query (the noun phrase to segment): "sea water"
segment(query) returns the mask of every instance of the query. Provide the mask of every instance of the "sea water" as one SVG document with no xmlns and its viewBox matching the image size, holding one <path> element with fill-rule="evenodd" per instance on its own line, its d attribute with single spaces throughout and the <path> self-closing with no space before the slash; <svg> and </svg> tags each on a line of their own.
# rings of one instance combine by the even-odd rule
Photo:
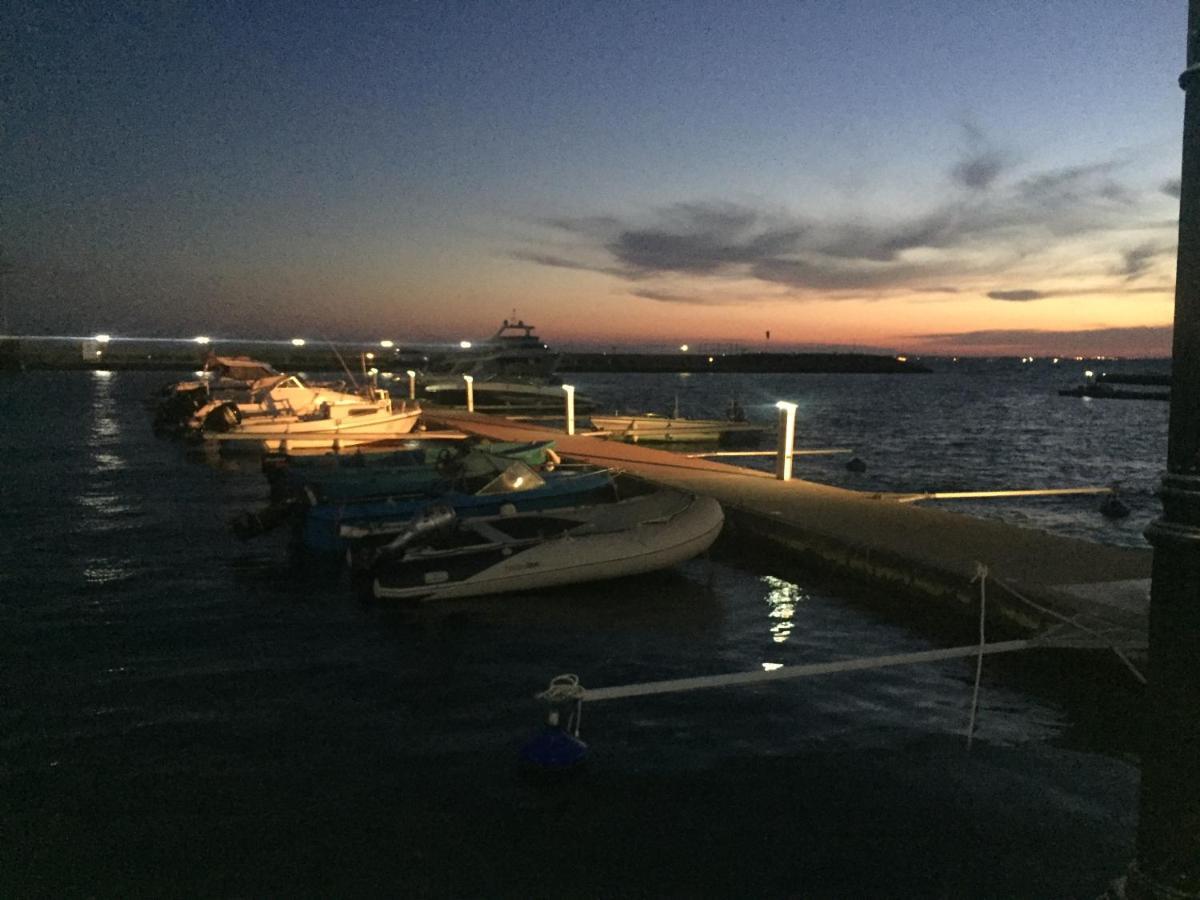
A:
<svg viewBox="0 0 1200 900">
<path fill-rule="evenodd" d="M 831 896 L 1094 896 L 1131 856 L 1137 772 L 1129 713 L 1138 699 L 1118 677 L 1057 659 L 986 661 L 974 749 L 965 751 L 973 660 L 584 706 L 582 736 L 592 749 L 586 769 L 550 781 L 521 770 L 517 750 L 538 728 L 544 710 L 531 698 L 555 675 L 571 671 L 590 687 L 928 649 L 963 639 L 930 629 L 860 586 L 828 582 L 771 553 L 750 563 L 724 551 L 648 578 L 417 608 L 362 604 L 343 581 L 296 567 L 279 535 L 241 544 L 226 528 L 230 516 L 266 501 L 267 484 L 254 465 L 215 467 L 152 435 L 145 401 L 169 375 L 97 372 L 0 374 L 4 470 L 0 524 L 0 673 L 5 695 L 0 742 L 0 890 L 4 895 Z M 570 376 L 583 394 L 615 407 L 714 415 L 735 397 L 753 420 L 773 423 L 777 399 L 797 402 L 797 447 L 850 447 L 869 467 L 852 474 L 841 456 L 799 458 L 796 476 L 867 490 L 975 490 L 1119 484 L 1133 515 L 1117 522 L 1098 515 L 1095 497 L 961 503 L 950 508 L 1112 544 L 1141 546 L 1164 456 L 1167 404 L 1059 398 L 1079 377 L 1073 368 L 947 363 L 928 376 Z"/>
</svg>

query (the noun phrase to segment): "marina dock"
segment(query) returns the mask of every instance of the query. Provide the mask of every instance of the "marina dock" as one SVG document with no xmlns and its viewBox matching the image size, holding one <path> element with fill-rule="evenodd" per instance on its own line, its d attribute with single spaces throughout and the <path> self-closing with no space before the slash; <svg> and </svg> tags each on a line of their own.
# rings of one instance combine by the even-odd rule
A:
<svg viewBox="0 0 1200 900">
<path fill-rule="evenodd" d="M 902 495 L 860 492 L 797 479 L 781 481 L 769 473 L 584 434 L 568 435 L 553 428 L 455 409 L 426 408 L 425 419 L 435 425 L 498 440 L 554 440 L 562 458 L 618 469 L 645 481 L 717 498 L 725 509 L 731 538 L 782 549 L 798 561 L 838 575 L 849 575 L 892 592 L 897 601 L 919 603 L 932 600 L 963 612 L 978 606 L 978 567 L 987 566 L 989 619 L 1018 633 L 1029 633 L 1069 621 L 1117 641 L 1142 641 L 1146 636 L 1152 550 L 1109 546 L 898 501 Z"/>
</svg>

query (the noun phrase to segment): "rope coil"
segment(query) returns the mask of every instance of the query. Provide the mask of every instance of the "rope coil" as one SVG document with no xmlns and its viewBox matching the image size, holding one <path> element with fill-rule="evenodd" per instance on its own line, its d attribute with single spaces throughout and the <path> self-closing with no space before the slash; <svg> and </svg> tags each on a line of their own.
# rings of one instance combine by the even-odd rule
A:
<svg viewBox="0 0 1200 900">
<path fill-rule="evenodd" d="M 565 672 L 552 678 L 547 689 L 535 695 L 535 698 L 544 702 L 551 708 L 547 718 L 550 725 L 558 725 L 560 720 L 560 708 L 571 705 L 564 730 L 575 737 L 579 737 L 582 715 L 582 705 L 586 692 L 577 675 Z"/>
</svg>

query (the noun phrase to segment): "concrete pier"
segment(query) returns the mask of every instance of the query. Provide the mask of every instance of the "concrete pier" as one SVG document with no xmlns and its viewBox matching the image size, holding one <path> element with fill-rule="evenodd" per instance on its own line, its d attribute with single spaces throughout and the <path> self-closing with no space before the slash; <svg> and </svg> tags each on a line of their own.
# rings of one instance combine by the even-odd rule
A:
<svg viewBox="0 0 1200 900">
<path fill-rule="evenodd" d="M 1026 634 L 1069 619 L 1124 642 L 1145 640 L 1152 553 L 1148 550 L 1112 547 L 897 501 L 894 495 L 863 493 L 800 480 L 780 481 L 769 473 L 585 435 L 569 436 L 550 428 L 452 409 L 426 408 L 425 419 L 440 426 L 499 440 L 555 440 L 563 458 L 616 468 L 647 481 L 714 497 L 723 504 L 733 535 L 780 548 L 802 561 L 893 589 L 898 600 L 935 599 L 965 610 L 977 603 L 978 589 L 972 582 L 979 562 L 987 565 L 992 576 L 988 590 L 989 606 L 998 622 Z"/>
</svg>

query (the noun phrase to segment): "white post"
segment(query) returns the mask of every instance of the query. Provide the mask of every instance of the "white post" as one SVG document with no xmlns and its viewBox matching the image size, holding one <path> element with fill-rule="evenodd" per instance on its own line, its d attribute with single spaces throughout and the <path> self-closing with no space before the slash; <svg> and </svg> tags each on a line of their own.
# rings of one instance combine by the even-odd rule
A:
<svg viewBox="0 0 1200 900">
<path fill-rule="evenodd" d="M 473 376 L 464 373 L 463 378 L 466 384 L 466 403 L 468 412 L 474 412 Z"/>
<path fill-rule="evenodd" d="M 575 406 L 574 402 L 575 386 L 564 384 L 562 387 L 566 396 L 565 402 L 566 416 L 566 433 L 569 435 L 575 435 Z"/>
<path fill-rule="evenodd" d="M 416 396 L 416 372 L 410 369 L 405 371 L 408 377 L 408 399 L 413 400 Z"/>
<path fill-rule="evenodd" d="M 795 416 L 797 404 L 780 400 L 776 405 L 779 411 L 778 422 L 778 452 L 776 464 L 776 477 L 780 480 L 790 480 L 792 473 Z"/>
</svg>

